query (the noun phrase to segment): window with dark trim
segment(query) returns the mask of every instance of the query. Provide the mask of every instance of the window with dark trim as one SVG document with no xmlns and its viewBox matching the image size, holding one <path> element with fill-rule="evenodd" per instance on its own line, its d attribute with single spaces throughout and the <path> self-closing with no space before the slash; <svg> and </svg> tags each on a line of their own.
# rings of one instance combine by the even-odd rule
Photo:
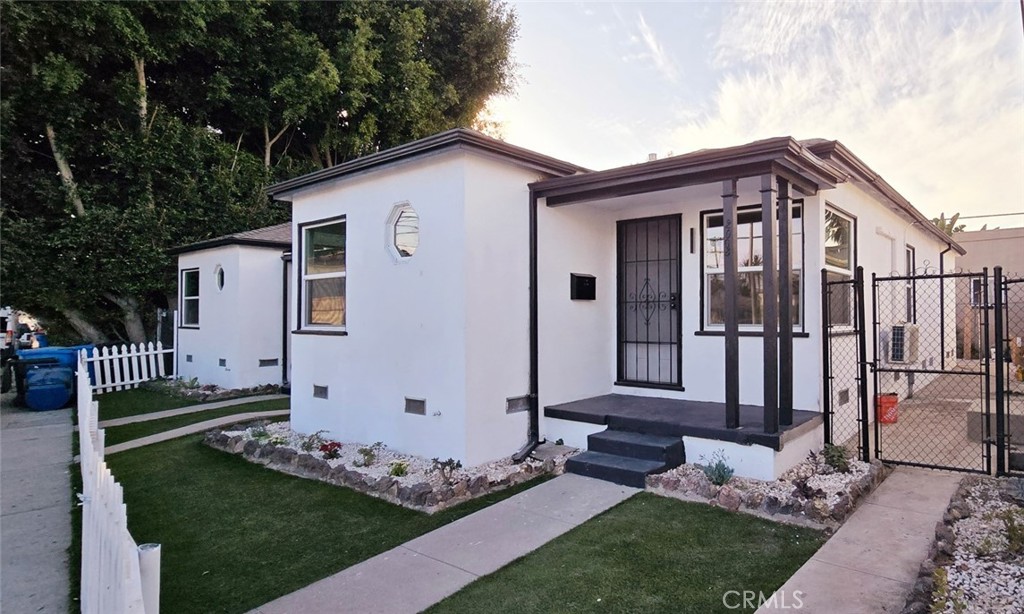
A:
<svg viewBox="0 0 1024 614">
<path fill-rule="evenodd" d="M 739 208 L 737 219 L 737 248 L 739 299 L 739 323 L 741 327 L 753 330 L 760 329 L 763 323 L 763 281 L 761 217 L 760 205 Z M 721 330 L 724 326 L 724 252 L 723 215 L 720 210 L 701 213 L 702 246 L 702 330 Z M 793 296 L 792 311 L 794 329 L 803 327 L 803 253 L 804 249 L 802 201 L 794 201 L 791 210 L 791 239 L 790 252 L 792 292 Z"/>
<path fill-rule="evenodd" d="M 916 323 L 916 280 L 913 279 L 916 273 L 916 255 L 915 248 L 910 245 L 905 245 L 905 267 L 907 279 L 905 283 L 906 287 L 905 291 L 906 313 L 906 317 L 905 321 L 909 323 Z"/>
<path fill-rule="evenodd" d="M 855 219 L 831 207 L 826 207 L 824 229 L 824 248 L 826 276 L 828 281 L 852 281 L 855 265 L 856 228 Z M 853 327 L 853 284 L 841 284 L 832 286 L 834 300 L 830 301 L 831 312 L 828 320 L 833 326 Z"/>
<path fill-rule="evenodd" d="M 346 311 L 346 223 L 344 218 L 301 225 L 301 284 L 299 302 L 302 330 L 344 331 Z"/>
<path fill-rule="evenodd" d="M 181 271 L 181 318 L 180 325 L 188 327 L 199 327 L 199 309 L 200 303 L 199 280 L 199 269 L 190 269 Z"/>
</svg>

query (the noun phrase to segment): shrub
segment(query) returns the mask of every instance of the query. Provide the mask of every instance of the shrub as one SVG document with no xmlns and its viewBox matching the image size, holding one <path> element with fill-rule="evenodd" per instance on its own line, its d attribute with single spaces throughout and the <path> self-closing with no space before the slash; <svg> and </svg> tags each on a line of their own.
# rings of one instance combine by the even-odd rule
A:
<svg viewBox="0 0 1024 614">
<path fill-rule="evenodd" d="M 719 449 L 711 456 L 711 462 L 705 464 L 702 468 L 703 472 L 711 483 L 720 486 L 724 485 L 733 477 L 734 469 L 727 464 L 724 450 Z M 701 461 L 705 461 L 704 457 L 701 457 Z"/>
<path fill-rule="evenodd" d="M 390 464 L 389 476 L 397 477 L 401 477 L 407 475 L 409 467 L 409 463 L 405 461 L 395 461 Z"/>
<path fill-rule="evenodd" d="M 327 441 L 322 434 L 328 432 L 323 429 L 305 437 L 300 444 L 300 447 L 302 451 L 309 453 L 320 448 Z"/>
<path fill-rule="evenodd" d="M 849 463 L 847 458 L 848 452 L 844 446 L 826 443 L 822 452 L 825 463 L 840 473 L 848 473 L 850 469 Z"/>
<path fill-rule="evenodd" d="M 249 432 L 253 439 L 260 440 L 269 439 L 270 435 L 266 428 L 266 426 L 261 424 L 251 428 Z"/>
<path fill-rule="evenodd" d="M 451 484 L 452 477 L 457 470 L 462 468 L 461 462 L 452 458 L 442 461 L 436 457 L 432 459 L 433 463 L 432 470 L 436 472 L 440 473 L 441 477 L 445 484 Z"/>
<path fill-rule="evenodd" d="M 319 448 L 319 450 L 325 460 L 332 460 L 340 457 L 341 453 L 342 443 L 335 441 L 329 441 L 322 444 Z"/>
<path fill-rule="evenodd" d="M 1006 509 L 999 513 L 999 517 L 1002 521 L 1005 529 L 1009 552 L 1016 555 L 1024 553 L 1024 510 L 1018 509 Z"/>
<path fill-rule="evenodd" d="M 357 460 L 354 464 L 361 467 L 369 467 L 374 463 L 378 452 L 384 448 L 384 444 L 381 442 L 376 442 L 371 446 L 357 448 L 357 452 L 363 456 L 362 460 Z"/>
</svg>

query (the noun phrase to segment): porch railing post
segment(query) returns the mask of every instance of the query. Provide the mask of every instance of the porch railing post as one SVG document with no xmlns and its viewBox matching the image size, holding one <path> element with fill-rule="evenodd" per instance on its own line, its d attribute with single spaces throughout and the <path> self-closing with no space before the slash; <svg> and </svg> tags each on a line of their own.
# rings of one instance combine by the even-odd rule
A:
<svg viewBox="0 0 1024 614">
<path fill-rule="evenodd" d="M 1004 280 L 1001 266 L 995 266 L 993 274 L 994 311 L 994 329 L 996 362 L 995 369 L 996 409 L 996 475 L 1002 475 L 1006 472 L 1005 401 L 1004 393 L 1005 389 L 1005 361 L 1004 326 L 1005 308 L 1003 297 Z"/>
<path fill-rule="evenodd" d="M 723 229 L 724 267 L 724 337 L 725 369 L 724 378 L 725 386 L 726 428 L 739 428 L 739 365 L 738 290 L 737 236 L 737 179 L 733 178 L 723 181 Z"/>
<path fill-rule="evenodd" d="M 779 382 L 778 328 L 779 324 L 777 253 L 778 238 L 776 231 L 777 211 L 775 175 L 770 173 L 761 176 L 761 188 L 762 210 L 761 219 L 762 229 L 763 329 L 763 417 L 765 433 L 776 433 L 779 429 L 779 406 L 778 402 Z M 747 266 L 753 265 L 754 255 L 751 253 L 751 262 Z"/>
<path fill-rule="evenodd" d="M 793 329 L 792 306 L 793 293 L 791 252 L 792 238 L 792 214 L 788 180 L 778 178 L 778 211 L 779 227 L 778 231 L 779 293 L 779 336 L 778 341 L 779 377 L 779 424 L 786 426 L 793 424 Z"/>
</svg>

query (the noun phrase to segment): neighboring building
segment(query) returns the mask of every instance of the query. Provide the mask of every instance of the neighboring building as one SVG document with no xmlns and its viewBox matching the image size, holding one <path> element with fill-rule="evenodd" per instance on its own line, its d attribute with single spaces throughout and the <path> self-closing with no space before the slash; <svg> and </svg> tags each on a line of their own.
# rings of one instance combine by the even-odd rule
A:
<svg viewBox="0 0 1024 614">
<path fill-rule="evenodd" d="M 973 279 L 971 288 L 957 294 L 958 356 L 964 358 L 977 358 L 986 347 L 989 351 L 996 346 L 994 330 L 990 330 L 987 341 L 981 342 L 984 317 L 983 307 L 994 303 L 994 266 L 1001 265 L 1004 277 L 1019 280 L 1024 279 L 1024 227 L 984 230 L 954 233 L 954 239 L 966 249 L 966 254 L 957 260 L 959 268 L 966 272 L 982 273 L 987 270 L 987 297 L 980 278 Z M 1016 339 L 1024 336 L 1024 283 L 1014 283 L 1002 297 L 1007 305 L 1006 338 Z"/>
<path fill-rule="evenodd" d="M 286 327 L 284 289 L 287 285 L 290 263 L 282 256 L 291 246 L 291 223 L 232 234 L 173 249 L 169 253 L 178 255 L 178 287 L 176 373 L 182 378 L 233 389 L 288 382 L 288 337 Z"/>
<path fill-rule="evenodd" d="M 831 279 L 849 279 L 860 264 L 869 276 L 912 271 L 926 261 L 950 271 L 961 248 L 937 229 L 870 168 L 837 141 L 800 141 L 785 137 L 594 172 L 465 130 L 453 130 L 272 186 L 270 195 L 292 203 L 292 249 L 297 267 L 290 285 L 292 428 L 306 432 L 325 430 L 342 441 L 384 442 L 395 449 L 427 457 L 456 458 L 469 465 L 509 456 L 544 438 L 586 448 L 607 425 L 616 433 L 661 434 L 684 442 L 686 456 L 694 460 L 723 448 L 738 474 L 772 479 L 822 445 L 821 270 Z M 792 342 L 780 337 L 781 360 L 765 342 L 761 324 L 779 311 L 775 292 L 764 292 L 761 204 L 788 203 L 791 198 L 790 272 L 781 271 L 778 283 L 791 288 Z M 199 268 L 200 330 L 181 330 L 181 348 L 226 348 L 227 338 L 207 338 L 205 291 L 213 293 L 218 251 L 191 246 L 179 268 Z M 252 285 L 264 289 L 232 304 L 268 314 L 280 300 L 281 260 L 268 264 Z M 888 301 L 881 327 L 938 317 L 932 312 L 917 314 L 910 291 Z M 726 265 L 724 203 L 736 204 L 736 270 Z M 280 356 L 273 334 L 250 334 L 267 338 L 268 347 L 238 352 L 245 361 Z M 236 312 L 234 333 L 274 330 L 270 321 L 250 322 Z M 921 363 L 941 361 L 943 348 L 921 347 Z M 736 352 L 727 352 L 730 320 L 740 328 Z M 731 315 L 725 287 L 737 287 L 738 313 Z M 727 428 L 726 417 L 736 410 L 742 428 Z M 852 309 L 838 309 L 832 320 L 853 319 Z M 762 418 L 782 420 L 781 429 L 765 428 Z M 882 380 L 888 391 L 905 382 Z M 778 389 L 779 404 L 763 392 Z"/>
</svg>

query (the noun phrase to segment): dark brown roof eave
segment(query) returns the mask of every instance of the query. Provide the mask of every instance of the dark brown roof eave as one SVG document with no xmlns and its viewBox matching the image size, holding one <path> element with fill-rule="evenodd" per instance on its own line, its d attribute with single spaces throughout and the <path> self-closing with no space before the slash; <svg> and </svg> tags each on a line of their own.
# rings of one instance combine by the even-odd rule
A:
<svg viewBox="0 0 1024 614">
<path fill-rule="evenodd" d="M 829 163 L 813 155 L 799 143 L 790 137 L 776 137 L 739 146 L 719 149 L 703 150 L 652 162 L 621 167 L 579 175 L 548 179 L 529 184 L 536 196 L 571 201 L 583 201 L 594 197 L 602 198 L 629 193 L 631 184 L 638 191 L 652 191 L 689 184 L 713 181 L 725 175 L 749 176 L 771 169 L 792 174 L 815 188 L 832 187 L 842 179 L 842 175 Z"/>
<path fill-rule="evenodd" d="M 939 241 L 946 244 L 960 255 L 966 254 L 966 249 L 937 227 L 883 178 L 875 172 L 841 142 L 833 140 L 810 144 L 808 148 L 816 155 L 830 160 L 834 159 L 850 170 L 855 178 L 866 184 L 892 203 L 909 216 L 926 231 Z"/>
<path fill-rule="evenodd" d="M 256 247 L 285 250 L 291 247 L 291 242 L 269 241 L 241 238 L 230 236 L 226 236 L 169 249 L 164 252 L 170 255 L 176 255 L 209 249 L 233 245 Z"/>
<path fill-rule="evenodd" d="M 555 176 L 589 172 L 586 168 L 503 142 L 472 130 L 456 128 L 405 144 L 273 185 L 267 188 L 267 194 L 274 198 L 323 182 L 393 164 L 404 160 L 447 149 L 461 148 L 502 158 Z"/>
</svg>

